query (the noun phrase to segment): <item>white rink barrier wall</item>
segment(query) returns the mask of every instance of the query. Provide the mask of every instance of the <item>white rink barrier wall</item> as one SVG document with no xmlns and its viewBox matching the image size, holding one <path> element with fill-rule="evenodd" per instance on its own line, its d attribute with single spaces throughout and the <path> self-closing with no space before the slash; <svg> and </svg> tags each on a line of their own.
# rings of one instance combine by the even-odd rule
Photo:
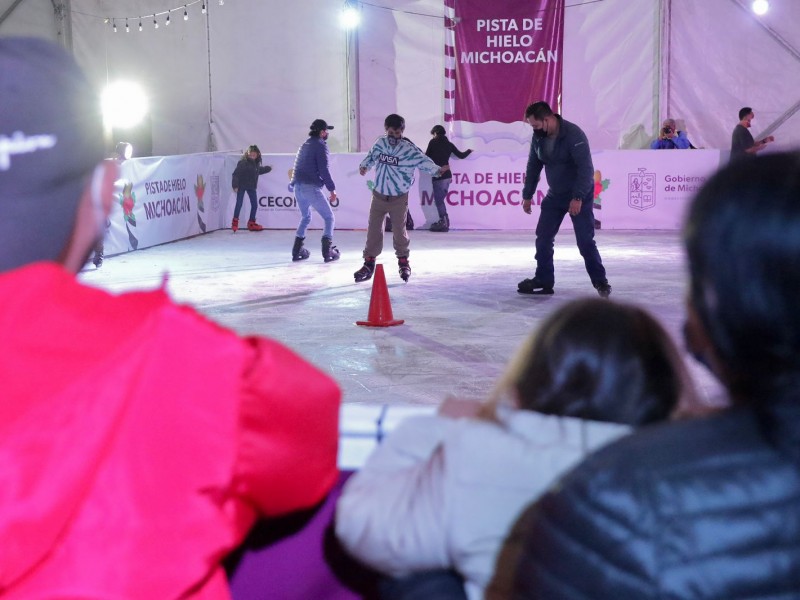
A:
<svg viewBox="0 0 800 600">
<path fill-rule="evenodd" d="M 111 255 L 181 239 L 230 226 L 235 202 L 230 179 L 240 154 L 214 153 L 132 159 L 121 164 L 106 240 L 106 254 Z M 680 229 L 687 205 L 702 183 L 728 158 L 728 152 L 717 150 L 615 150 L 593 153 L 595 205 L 595 217 L 601 229 L 673 230 Z M 451 228 L 467 230 L 534 230 L 536 222 L 536 208 L 548 190 L 544 174 L 534 197 L 534 215 L 525 216 L 520 206 L 528 153 L 474 155 L 450 162 L 453 176 L 447 199 Z M 357 167 L 366 154 L 331 154 L 330 167 L 339 198 L 334 209 L 337 229 L 366 229 L 373 170 L 360 177 Z M 300 219 L 295 199 L 288 189 L 294 154 L 263 155 L 263 164 L 272 166 L 272 172 L 259 177 L 257 221 L 267 229 L 295 229 Z M 409 194 L 409 207 L 417 228 L 426 228 L 438 219 L 432 196 L 430 176 L 420 173 Z M 240 220 L 244 226 L 250 211 L 249 197 L 245 196 Z M 322 229 L 322 220 L 313 212 L 311 229 Z M 564 228 L 570 228 L 569 219 L 565 219 Z"/>
</svg>

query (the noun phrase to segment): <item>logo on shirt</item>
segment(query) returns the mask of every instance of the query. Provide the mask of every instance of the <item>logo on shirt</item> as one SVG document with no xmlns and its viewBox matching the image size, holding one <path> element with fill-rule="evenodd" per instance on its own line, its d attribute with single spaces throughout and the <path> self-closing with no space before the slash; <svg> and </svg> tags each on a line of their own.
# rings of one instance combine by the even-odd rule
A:
<svg viewBox="0 0 800 600">
<path fill-rule="evenodd" d="M 0 134 L 0 171 L 5 171 L 9 169 L 11 165 L 11 156 L 35 152 L 42 149 L 50 149 L 56 146 L 57 140 L 56 135 L 40 135 L 26 136 L 22 131 L 17 131 L 10 137 Z"/>
<path fill-rule="evenodd" d="M 385 154 L 381 153 L 379 157 L 379 162 L 385 164 L 395 166 L 399 165 L 399 161 L 398 157 Z"/>
<path fill-rule="evenodd" d="M 656 200 L 656 175 L 653 173 L 647 173 L 645 168 L 638 168 L 638 173 L 628 173 L 628 203 L 629 207 L 642 211 L 649 209 L 655 206 Z"/>
</svg>

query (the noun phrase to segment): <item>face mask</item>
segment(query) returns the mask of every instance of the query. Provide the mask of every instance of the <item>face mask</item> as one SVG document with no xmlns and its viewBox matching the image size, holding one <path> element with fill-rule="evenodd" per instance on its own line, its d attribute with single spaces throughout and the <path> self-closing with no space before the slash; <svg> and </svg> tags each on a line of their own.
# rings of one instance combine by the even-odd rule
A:
<svg viewBox="0 0 800 600">
<path fill-rule="evenodd" d="M 535 128 L 533 131 L 534 135 L 537 139 L 541 139 L 546 137 L 548 135 L 548 131 L 544 128 L 545 122 L 545 120 L 542 120 L 542 127 L 537 129 Z"/>
<path fill-rule="evenodd" d="M 388 135 L 387 138 L 388 138 L 388 142 L 390 146 L 395 146 L 399 143 L 399 138 L 393 137 L 392 135 Z"/>
</svg>

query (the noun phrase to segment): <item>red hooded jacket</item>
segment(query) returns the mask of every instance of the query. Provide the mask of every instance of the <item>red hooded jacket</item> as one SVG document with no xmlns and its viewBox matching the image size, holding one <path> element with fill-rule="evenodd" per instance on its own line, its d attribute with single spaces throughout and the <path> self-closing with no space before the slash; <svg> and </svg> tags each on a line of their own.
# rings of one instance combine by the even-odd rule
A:
<svg viewBox="0 0 800 600">
<path fill-rule="evenodd" d="M 192 309 L 174 304 L 162 290 L 115 296 L 80 284 L 75 277 L 55 264 L 39 263 L 0 275 L 0 577 L 0 596 L 5 600 L 51 598 L 134 599 L 224 599 L 230 597 L 220 560 L 241 541 L 258 515 L 271 516 L 309 507 L 321 500 L 335 481 L 340 391 L 333 380 L 279 344 L 262 338 L 243 338 L 206 320 Z"/>
</svg>

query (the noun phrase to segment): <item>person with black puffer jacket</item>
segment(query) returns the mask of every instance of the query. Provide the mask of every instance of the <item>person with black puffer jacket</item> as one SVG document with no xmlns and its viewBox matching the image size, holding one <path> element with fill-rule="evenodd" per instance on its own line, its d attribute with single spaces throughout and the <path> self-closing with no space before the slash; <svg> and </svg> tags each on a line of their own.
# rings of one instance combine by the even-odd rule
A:
<svg viewBox="0 0 800 600">
<path fill-rule="evenodd" d="M 767 155 L 727 166 L 705 183 L 690 207 L 683 237 L 689 264 L 688 314 L 685 329 L 688 347 L 726 386 L 732 406 L 708 416 L 645 429 L 599 451 L 556 485 L 524 514 L 508 542 L 525 546 L 517 568 L 514 598 L 715 599 L 798 598 L 800 593 L 800 313 L 797 309 L 800 269 L 800 154 Z"/>
<path fill-rule="evenodd" d="M 257 198 L 257 186 L 259 175 L 268 173 L 272 170 L 272 166 L 261 166 L 262 156 L 257 145 L 253 144 L 249 146 L 238 163 L 232 176 L 232 187 L 237 196 L 233 219 L 231 227 L 234 233 L 238 230 L 239 216 L 242 206 L 245 192 L 249 195 L 251 206 L 250 214 L 246 229 L 252 231 L 261 231 L 265 228 L 256 222 L 256 212 L 258 207 Z"/>
<path fill-rule="evenodd" d="M 439 166 L 448 165 L 450 156 L 454 155 L 461 159 L 467 158 L 472 152 L 472 148 L 462 153 L 447 137 L 443 125 L 435 125 L 431 131 L 432 138 L 429 142 L 425 154 Z M 450 170 L 446 170 L 439 176 L 433 176 L 432 180 L 434 201 L 439 216 L 439 220 L 431 225 L 430 231 L 437 232 L 448 232 L 450 224 L 446 206 L 446 199 L 449 187 L 452 180 L 452 174 Z"/>
</svg>

